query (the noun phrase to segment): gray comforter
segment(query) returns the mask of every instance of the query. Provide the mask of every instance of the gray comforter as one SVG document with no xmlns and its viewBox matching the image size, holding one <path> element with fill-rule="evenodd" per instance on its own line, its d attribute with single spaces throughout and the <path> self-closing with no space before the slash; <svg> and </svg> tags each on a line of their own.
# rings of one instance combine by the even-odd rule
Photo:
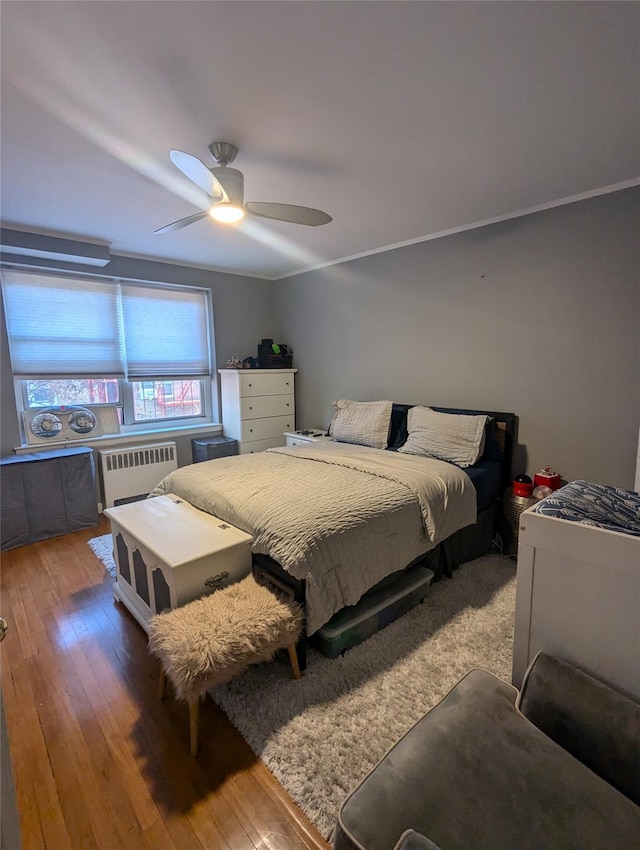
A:
<svg viewBox="0 0 640 850">
<path fill-rule="evenodd" d="M 362 595 L 384 577 L 399 570 L 461 528 L 476 521 L 476 493 L 470 479 L 461 469 L 442 461 L 339 443 L 272 449 L 261 453 L 222 458 L 181 468 L 167 476 L 152 492 L 152 496 L 171 493 L 253 535 L 252 551 L 270 556 L 294 577 L 306 580 L 306 634 L 312 634 L 344 606 L 355 604 Z"/>
</svg>

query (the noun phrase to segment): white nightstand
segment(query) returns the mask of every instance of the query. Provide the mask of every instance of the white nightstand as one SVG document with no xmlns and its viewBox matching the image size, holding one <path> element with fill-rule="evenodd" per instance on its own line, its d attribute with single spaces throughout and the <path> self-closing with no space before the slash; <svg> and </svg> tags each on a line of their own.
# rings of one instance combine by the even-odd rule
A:
<svg viewBox="0 0 640 850">
<path fill-rule="evenodd" d="M 299 431 L 293 432 L 285 432 L 286 443 L 286 447 L 318 442 L 332 442 L 332 438 L 327 436 L 325 429 L 317 428 L 313 429 L 305 429 L 310 433 L 303 433 Z"/>
</svg>

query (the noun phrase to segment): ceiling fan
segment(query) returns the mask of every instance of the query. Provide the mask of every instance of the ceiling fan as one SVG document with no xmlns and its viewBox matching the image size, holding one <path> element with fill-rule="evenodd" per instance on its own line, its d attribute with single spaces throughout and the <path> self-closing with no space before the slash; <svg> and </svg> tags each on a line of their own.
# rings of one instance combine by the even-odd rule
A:
<svg viewBox="0 0 640 850">
<path fill-rule="evenodd" d="M 227 166 L 233 162 L 238 152 L 237 147 L 227 142 L 214 142 L 209 145 L 209 150 L 218 167 L 209 168 L 198 158 L 188 153 L 175 149 L 170 151 L 170 158 L 180 171 L 206 193 L 211 204 L 208 209 L 175 221 L 155 231 L 158 234 L 180 229 L 209 216 L 222 223 L 234 223 L 242 219 L 246 213 L 257 216 L 301 225 L 314 226 L 326 224 L 332 221 L 332 217 L 326 213 L 316 209 L 290 204 L 244 201 L 244 174 L 238 170 Z"/>
</svg>

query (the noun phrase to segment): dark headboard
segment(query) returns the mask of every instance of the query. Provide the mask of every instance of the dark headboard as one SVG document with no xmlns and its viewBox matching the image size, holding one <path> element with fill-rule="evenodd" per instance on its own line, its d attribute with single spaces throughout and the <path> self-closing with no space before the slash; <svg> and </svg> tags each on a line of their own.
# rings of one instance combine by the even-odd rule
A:
<svg viewBox="0 0 640 850">
<path fill-rule="evenodd" d="M 491 420 L 488 424 L 487 436 L 483 458 L 490 455 L 502 461 L 502 480 L 503 490 L 512 485 L 512 464 L 516 424 L 516 414 L 492 411 L 439 407 L 428 405 L 432 409 L 439 412 L 451 414 L 484 415 L 489 416 Z M 393 403 L 388 444 L 388 448 L 393 450 L 403 445 L 407 438 L 407 412 L 414 404 Z"/>
</svg>

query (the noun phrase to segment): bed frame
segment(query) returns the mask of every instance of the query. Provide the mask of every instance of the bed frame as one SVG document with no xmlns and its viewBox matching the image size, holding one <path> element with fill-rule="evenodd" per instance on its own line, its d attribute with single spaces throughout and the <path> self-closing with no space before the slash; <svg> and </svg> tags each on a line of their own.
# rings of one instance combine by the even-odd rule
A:
<svg viewBox="0 0 640 850">
<path fill-rule="evenodd" d="M 502 531 L 501 496 L 505 489 L 511 485 L 513 452 L 516 436 L 517 417 L 512 413 L 456 408 L 436 407 L 429 405 L 435 411 L 452 414 L 489 415 L 495 424 L 493 436 L 502 452 L 501 467 L 501 491 L 487 508 L 479 513 L 475 524 L 462 529 L 413 561 L 403 569 L 384 579 L 366 593 L 372 593 L 392 584 L 404 571 L 422 563 L 434 572 L 434 582 L 445 576 L 451 577 L 454 571 L 463 563 L 481 556 L 489 551 L 495 532 Z M 306 597 L 305 581 L 293 577 L 277 562 L 268 556 L 254 553 L 252 557 L 254 575 L 261 581 L 273 585 L 304 606 Z M 414 404 L 393 403 L 388 445 L 388 450 L 395 450 L 405 442 L 407 437 L 407 412 Z M 296 646 L 301 670 L 306 668 L 306 639 L 304 632 Z"/>
</svg>

